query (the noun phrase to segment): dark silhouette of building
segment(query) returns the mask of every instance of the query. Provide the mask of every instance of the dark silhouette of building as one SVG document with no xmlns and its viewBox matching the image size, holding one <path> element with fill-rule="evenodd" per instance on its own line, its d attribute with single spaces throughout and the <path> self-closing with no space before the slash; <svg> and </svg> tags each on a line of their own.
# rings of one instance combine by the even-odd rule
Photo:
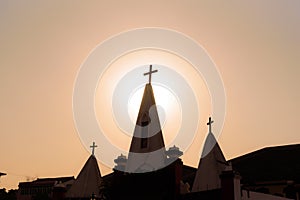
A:
<svg viewBox="0 0 300 200">
<path fill-rule="evenodd" d="M 294 199 L 300 199 L 300 147 L 299 143 L 294 145 L 290 145 L 271 147 L 264 148 L 230 160 L 235 170 L 239 171 L 242 177 L 241 181 L 244 188 L 255 191 L 259 191 L 264 193 L 275 194 L 279 196 L 283 196 Z"/>
<path fill-rule="evenodd" d="M 3 189 L 0 189 L 0 199 L 3 200 L 16 200 L 17 198 L 17 190 L 13 189 L 12 189 L 7 192 L 5 188 L 1 188 Z"/>
<path fill-rule="evenodd" d="M 255 186 L 263 181 L 274 181 L 291 180 L 296 181 L 285 186 L 282 192 L 277 194 L 291 198 L 298 198 L 299 159 L 296 153 L 300 150 L 295 147 L 293 155 L 288 159 L 287 152 L 292 150 L 279 147 L 277 151 L 264 150 L 227 161 L 212 132 L 212 121 L 210 117 L 207 124 L 209 129 L 197 169 L 189 166 L 185 166 L 180 158 L 182 153 L 178 147 L 174 146 L 166 150 L 155 101 L 154 94 L 151 83 L 151 75 L 158 70 L 153 71 L 150 65 L 150 71 L 144 74 L 149 76 L 149 83 L 146 84 L 135 127 L 128 156 L 122 154 L 114 160 L 116 164 L 112 173 L 102 177 L 94 153 L 95 143 L 91 146 L 94 150 L 75 180 L 71 179 L 72 186 L 66 186 L 65 182 L 57 183 L 47 183 L 45 187 L 42 180 L 19 184 L 19 194 L 26 193 L 37 194 L 38 188 L 45 188 L 49 197 L 57 200 L 62 199 L 100 199 L 115 200 L 126 199 L 135 200 L 139 199 L 148 200 L 218 200 L 283 200 L 288 198 L 276 196 L 268 185 L 260 185 L 261 188 Z"/>
<path fill-rule="evenodd" d="M 233 170 L 231 164 L 226 161 L 221 149 L 212 132 L 212 121 L 210 117 L 208 124 L 209 130 L 202 153 L 198 168 L 198 170 L 184 165 L 180 158 L 182 154 L 179 149 L 174 146 L 167 151 L 165 149 L 163 137 L 157 112 L 153 90 L 151 84 L 151 76 L 152 68 L 150 65 L 150 72 L 145 74 L 149 76 L 149 83 L 146 84 L 129 152 L 128 159 L 123 155 L 119 156 L 115 161 L 116 165 L 113 173 L 102 177 L 102 188 L 99 194 L 99 198 L 106 199 L 150 199 L 182 200 L 211 199 L 237 200 L 248 199 L 286 199 L 266 194 L 245 190 L 241 186 L 240 182 L 241 176 L 237 172 Z M 192 184 L 192 191 L 189 190 Z"/>
<path fill-rule="evenodd" d="M 66 199 L 89 199 L 94 195 L 95 195 L 99 196 L 100 192 L 100 185 L 102 180 L 100 172 L 97 161 L 94 155 L 95 154 L 92 154 L 87 161 L 77 177 L 73 183 L 73 184 L 67 192 L 66 195 Z M 94 143 L 93 146 L 95 147 Z"/>
<path fill-rule="evenodd" d="M 38 178 L 38 179 L 31 182 L 21 182 L 19 183 L 19 187 L 17 197 L 18 200 L 39 200 L 56 199 L 60 199 L 64 198 L 64 195 L 68 189 L 69 189 L 72 184 L 74 180 L 73 176 L 69 177 L 47 178 Z"/>
</svg>

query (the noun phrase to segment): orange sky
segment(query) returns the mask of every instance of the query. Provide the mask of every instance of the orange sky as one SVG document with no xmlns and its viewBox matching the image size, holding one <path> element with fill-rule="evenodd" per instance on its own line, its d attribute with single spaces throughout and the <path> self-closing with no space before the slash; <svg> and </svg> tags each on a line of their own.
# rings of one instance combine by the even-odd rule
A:
<svg viewBox="0 0 300 200">
<path fill-rule="evenodd" d="M 0 112 L 1 143 L 0 148 L 0 171 L 9 174 L 0 179 L 0 188 L 17 188 L 18 182 L 39 177 L 77 175 L 90 153 L 81 144 L 74 125 L 72 109 L 72 93 L 77 72 L 81 64 L 95 46 L 111 36 L 130 29 L 148 27 L 158 27 L 172 29 L 183 33 L 194 39 L 205 48 L 216 64 L 222 77 L 226 91 L 227 101 L 227 110 L 225 124 L 219 140 L 222 149 L 227 159 L 267 146 L 300 143 L 299 127 L 300 99 L 299 89 L 300 61 L 300 5 L 299 1 L 229 1 L 225 4 L 221 4 L 216 1 L 186 1 L 178 0 L 156 1 L 90 1 L 89 3 L 76 1 L 13 2 L 8 0 L 0 2 L 0 83 L 1 87 Z M 197 166 L 201 150 L 200 145 L 193 145 L 184 159 L 187 164 Z M 109 171 L 101 164 L 102 176 Z M 96 151 L 102 151 L 100 146 Z"/>
</svg>

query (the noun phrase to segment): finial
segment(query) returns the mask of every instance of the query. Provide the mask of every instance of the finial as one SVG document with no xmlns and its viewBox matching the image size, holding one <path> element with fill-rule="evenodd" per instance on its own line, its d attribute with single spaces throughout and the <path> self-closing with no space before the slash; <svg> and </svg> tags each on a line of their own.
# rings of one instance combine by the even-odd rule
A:
<svg viewBox="0 0 300 200">
<path fill-rule="evenodd" d="M 98 147 L 95 143 L 94 141 L 92 146 L 89 147 L 92 148 L 92 155 L 94 155 L 94 151 L 96 147 Z"/>
<path fill-rule="evenodd" d="M 209 127 L 209 133 L 212 133 L 211 128 L 211 126 L 214 121 L 211 120 L 211 117 L 209 117 L 209 120 L 207 124 Z"/>
<path fill-rule="evenodd" d="M 150 65 L 149 70 L 149 72 L 145 73 L 144 72 L 144 76 L 149 75 L 149 83 L 151 83 L 151 81 L 152 73 L 154 73 L 158 72 L 158 70 L 154 70 L 152 71 L 152 65 Z"/>
</svg>

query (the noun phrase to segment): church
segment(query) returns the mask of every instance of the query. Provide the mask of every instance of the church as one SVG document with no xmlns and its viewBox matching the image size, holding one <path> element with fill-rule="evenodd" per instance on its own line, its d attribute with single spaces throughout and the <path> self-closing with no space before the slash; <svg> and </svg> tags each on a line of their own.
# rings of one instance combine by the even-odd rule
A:
<svg viewBox="0 0 300 200">
<path fill-rule="evenodd" d="M 47 194 L 49 199 L 60 200 L 64 199 L 73 200 L 98 200 L 102 199 L 113 200 L 128 199 L 135 200 L 139 199 L 148 200 L 248 200 L 270 200 L 299 199 L 300 189 L 299 191 L 300 177 L 299 171 L 294 177 L 292 171 L 289 177 L 277 177 L 266 182 L 264 178 L 251 179 L 256 172 L 254 155 L 248 155 L 233 159 L 229 161 L 225 159 L 222 151 L 213 134 L 212 129 L 213 120 L 210 116 L 207 123 L 208 127 L 208 132 L 204 146 L 202 151 L 202 155 L 197 170 L 196 168 L 184 165 L 180 157 L 182 153 L 178 147 L 174 146 L 166 150 L 163 135 L 157 110 L 154 96 L 154 92 L 151 83 L 151 75 L 158 70 L 153 70 L 150 64 L 150 71 L 144 74 L 149 76 L 149 81 L 145 86 L 143 95 L 129 151 L 128 156 L 122 155 L 118 156 L 114 161 L 116 164 L 112 173 L 102 176 L 94 152 L 96 145 L 94 142 L 92 146 L 92 153 L 76 178 L 70 177 L 51 179 L 53 182 L 51 186 L 48 186 Z M 36 199 L 38 188 L 42 186 L 43 178 L 32 182 L 19 184 L 18 200 L 25 200 Z M 287 178 L 293 181 L 292 185 L 294 190 L 288 187 L 288 182 L 283 182 Z M 297 171 L 300 165 L 299 158 L 295 162 L 298 167 L 292 170 Z M 275 193 L 270 190 L 274 185 L 278 187 Z M 279 187 L 276 179 L 281 179 L 281 190 Z M 263 161 L 264 157 L 261 156 L 259 165 L 264 165 Z M 33 193 L 24 193 L 25 185 L 28 192 L 33 190 Z M 268 173 L 262 169 L 259 173 Z M 300 145 L 294 148 L 299 151 Z M 276 158 L 276 151 L 272 156 Z M 271 171 L 275 175 L 278 171 Z M 35 191 L 32 189 L 34 184 Z"/>
</svg>

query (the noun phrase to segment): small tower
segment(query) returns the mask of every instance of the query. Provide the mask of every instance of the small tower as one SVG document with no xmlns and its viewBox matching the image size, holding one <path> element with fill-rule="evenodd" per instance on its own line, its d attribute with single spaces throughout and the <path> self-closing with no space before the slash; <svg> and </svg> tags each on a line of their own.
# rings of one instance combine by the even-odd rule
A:
<svg viewBox="0 0 300 200">
<path fill-rule="evenodd" d="M 221 187 L 221 181 L 220 176 L 225 169 L 228 165 L 220 147 L 217 142 L 212 132 L 212 123 L 215 122 L 211 120 L 210 116 L 207 124 L 209 129 L 207 137 L 203 148 L 201 157 L 196 174 L 192 189 L 192 192 L 207 191 L 207 190 L 220 189 Z"/>
<path fill-rule="evenodd" d="M 115 170 L 124 171 L 126 167 L 127 160 L 126 155 L 125 157 L 122 153 L 121 155 L 117 157 L 118 158 L 113 161 L 117 164 L 116 165 L 114 168 Z"/>
<path fill-rule="evenodd" d="M 92 146 L 90 146 L 92 149 L 92 153 L 79 173 L 71 187 L 67 192 L 66 197 L 68 199 L 89 199 L 93 194 L 97 196 L 100 194 L 100 188 L 102 180 L 101 174 L 100 171 L 97 160 L 94 154 L 95 149 L 97 146 L 94 141 Z"/>
<path fill-rule="evenodd" d="M 184 154 L 183 153 L 183 152 L 179 150 L 179 148 L 174 145 L 174 146 L 169 148 L 169 149 L 166 153 L 169 158 L 169 159 L 174 160 L 175 160 Z"/>
<path fill-rule="evenodd" d="M 225 169 L 220 175 L 221 183 L 221 187 L 222 199 L 231 200 L 241 200 L 241 186 L 240 181 L 241 177 L 239 173 L 233 170 L 232 167 L 231 163 L 228 163 L 228 165 Z"/>
</svg>

